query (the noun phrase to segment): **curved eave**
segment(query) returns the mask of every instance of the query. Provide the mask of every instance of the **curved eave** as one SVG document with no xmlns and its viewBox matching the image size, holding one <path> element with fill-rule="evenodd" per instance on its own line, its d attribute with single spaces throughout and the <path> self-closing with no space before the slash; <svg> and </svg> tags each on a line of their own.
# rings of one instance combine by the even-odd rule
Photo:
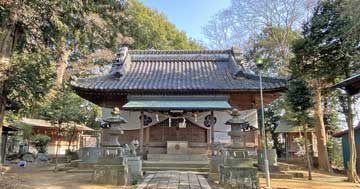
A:
<svg viewBox="0 0 360 189">
<path fill-rule="evenodd" d="M 75 86 L 71 86 L 77 93 L 96 94 L 122 95 L 134 95 L 138 94 L 165 95 L 189 94 L 226 94 L 247 93 L 256 93 L 260 91 L 260 89 L 129 89 L 125 90 L 111 89 L 95 89 L 83 88 Z M 263 89 L 263 92 L 268 93 L 284 92 L 288 88 L 285 86 L 281 86 L 283 87 L 271 88 L 267 88 Z"/>
</svg>

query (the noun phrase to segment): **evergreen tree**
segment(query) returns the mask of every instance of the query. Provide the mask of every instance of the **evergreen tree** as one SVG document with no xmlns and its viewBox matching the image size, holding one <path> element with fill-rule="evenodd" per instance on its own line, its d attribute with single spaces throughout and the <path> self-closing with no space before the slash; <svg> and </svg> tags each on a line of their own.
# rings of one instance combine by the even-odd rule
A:
<svg viewBox="0 0 360 189">
<path fill-rule="evenodd" d="M 72 1 L 54 0 L 50 1 L 46 0 L 11 0 L 7 1 L 0 1 L 0 134 L 6 109 L 15 108 L 31 116 L 37 116 L 34 110 L 45 97 L 51 100 L 56 94 L 49 95 L 49 90 L 55 82 L 56 88 L 61 88 L 64 79 L 68 79 L 66 72 L 76 69 L 80 71 L 86 69 L 92 69 L 100 63 L 107 63 L 112 59 L 113 53 L 119 46 L 129 45 L 133 48 L 147 49 L 151 48 L 166 49 L 193 49 L 201 47 L 187 37 L 184 33 L 177 30 L 174 25 L 170 24 L 164 16 L 160 15 L 157 11 L 147 8 L 136 0 L 127 0 L 90 1 L 76 0 Z"/>
<path fill-rule="evenodd" d="M 326 137 L 324 120 L 322 102 L 323 104 L 324 90 L 340 79 L 349 76 L 354 70 L 358 70 L 359 66 L 358 57 L 359 59 L 359 27 L 356 27 L 354 20 L 357 16 L 346 11 L 345 6 L 347 1 L 335 0 L 321 1 L 316 8 L 313 17 L 305 24 L 303 33 L 304 38 L 294 42 L 293 49 L 295 56 L 292 60 L 290 66 L 292 72 L 295 77 L 304 79 L 311 87 L 313 91 L 315 104 L 314 105 L 316 123 L 316 131 L 318 139 L 319 161 L 319 167 L 330 171 L 329 161 L 326 146 Z M 352 182 L 356 176 L 351 176 L 357 173 L 351 167 L 349 177 Z M 349 141 L 351 145 L 355 142 L 351 139 L 351 131 L 353 126 L 349 124 Z M 354 154 L 354 149 L 350 151 L 352 158 Z M 349 29 L 354 32 L 348 33 Z M 359 3 L 355 4 L 359 7 Z"/>
<path fill-rule="evenodd" d="M 311 92 L 307 87 L 305 81 L 295 80 L 290 82 L 288 90 L 286 94 L 286 100 L 289 104 L 291 110 L 293 114 L 292 116 L 293 120 L 292 120 L 294 124 L 299 125 L 303 127 L 305 152 L 307 161 L 308 173 L 308 179 L 312 181 L 311 168 L 312 167 L 311 163 L 308 146 L 307 131 L 309 120 L 309 110 L 313 105 L 312 100 L 312 96 Z"/>
</svg>

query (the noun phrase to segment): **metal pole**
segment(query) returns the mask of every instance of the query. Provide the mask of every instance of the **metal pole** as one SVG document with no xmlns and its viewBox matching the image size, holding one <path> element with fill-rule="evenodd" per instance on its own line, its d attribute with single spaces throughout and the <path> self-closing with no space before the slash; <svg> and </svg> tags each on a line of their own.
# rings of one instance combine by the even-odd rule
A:
<svg viewBox="0 0 360 189">
<path fill-rule="evenodd" d="M 266 181 L 266 185 L 265 189 L 270 189 L 271 187 L 270 181 L 269 164 L 268 160 L 267 145 L 266 135 L 265 131 L 264 118 L 264 109 L 263 98 L 262 81 L 262 72 L 263 71 L 259 70 L 260 89 L 261 105 L 261 114 L 262 120 L 261 124 L 262 128 L 262 135 L 264 146 L 264 163 L 265 171 Z"/>
</svg>

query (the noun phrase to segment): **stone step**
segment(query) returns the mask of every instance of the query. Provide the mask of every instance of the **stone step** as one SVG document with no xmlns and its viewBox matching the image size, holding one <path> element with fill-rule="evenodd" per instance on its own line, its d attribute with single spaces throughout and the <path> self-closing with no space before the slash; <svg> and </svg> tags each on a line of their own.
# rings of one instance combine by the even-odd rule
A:
<svg viewBox="0 0 360 189">
<path fill-rule="evenodd" d="M 204 172 L 190 171 L 186 171 L 186 173 L 191 173 L 197 175 L 201 175 L 205 177 L 206 179 L 209 175 L 209 174 L 208 172 Z M 160 171 L 145 171 L 144 174 L 144 175 L 155 174 L 156 174 Z M 184 172 L 179 171 L 182 173 Z"/>
<path fill-rule="evenodd" d="M 146 172 L 149 171 L 185 171 L 200 172 L 207 173 L 209 172 L 209 168 L 196 168 L 180 167 L 143 167 L 142 170 Z"/>
<path fill-rule="evenodd" d="M 207 154 L 147 154 L 147 160 L 154 161 L 208 161 L 209 158 L 208 158 Z"/>
<path fill-rule="evenodd" d="M 78 164 L 78 168 L 81 169 L 93 169 L 95 167 L 96 163 L 83 162 L 79 162 Z"/>
<path fill-rule="evenodd" d="M 294 176 L 291 174 L 283 173 L 279 172 L 281 173 L 270 173 L 270 178 L 273 179 L 293 179 Z M 262 173 L 258 173 L 259 177 L 264 178 L 265 178 L 265 174 L 261 172 Z"/>
<path fill-rule="evenodd" d="M 58 171 L 66 171 L 66 172 L 72 169 L 75 169 L 75 167 L 60 167 L 59 166 Z"/>
<path fill-rule="evenodd" d="M 176 167 L 193 168 L 209 168 L 209 161 L 143 161 L 142 165 L 144 166 L 142 167 Z"/>
<path fill-rule="evenodd" d="M 280 170 L 283 171 L 298 170 L 306 170 L 306 166 L 302 165 L 303 164 L 298 165 L 284 162 L 278 162 L 279 167 L 280 165 Z"/>
<path fill-rule="evenodd" d="M 286 174 L 290 174 L 293 175 L 294 178 L 304 178 L 308 175 L 307 174 L 303 172 L 291 171 L 285 171 Z"/>
<path fill-rule="evenodd" d="M 68 173 L 93 173 L 93 170 L 91 169 L 71 169 L 66 171 Z"/>
</svg>

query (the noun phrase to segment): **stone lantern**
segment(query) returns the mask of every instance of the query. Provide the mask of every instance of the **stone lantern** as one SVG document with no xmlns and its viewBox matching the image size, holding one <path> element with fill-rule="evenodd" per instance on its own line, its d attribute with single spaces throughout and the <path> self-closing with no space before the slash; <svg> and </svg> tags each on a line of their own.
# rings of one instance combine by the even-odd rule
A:
<svg viewBox="0 0 360 189">
<path fill-rule="evenodd" d="M 119 108 L 115 107 L 111 112 L 112 116 L 104 119 L 102 120 L 106 123 L 102 125 L 103 131 L 102 135 L 103 139 L 101 143 L 102 151 L 102 160 L 106 159 L 109 161 L 115 161 L 119 159 L 119 160 L 124 156 L 123 151 L 124 151 L 120 144 L 118 139 L 120 134 L 123 134 L 123 129 L 122 131 L 121 124 L 128 122 L 122 117 L 121 117 Z"/>
<path fill-rule="evenodd" d="M 224 163 L 220 167 L 220 182 L 224 187 L 226 189 L 240 188 L 249 189 L 254 189 L 258 187 L 258 183 L 257 170 L 253 165 L 252 159 L 249 158 L 248 151 L 246 148 L 246 143 L 245 138 L 246 132 L 253 130 L 254 128 L 249 125 L 245 120 L 241 119 L 240 113 L 237 109 L 233 109 L 231 113 L 232 118 L 225 123 L 226 124 L 231 126 L 231 130 L 228 134 L 230 135 L 232 141 L 232 145 L 227 149 L 227 152 L 224 158 Z"/>
<path fill-rule="evenodd" d="M 233 117 L 224 124 L 232 126 L 231 127 L 231 131 L 227 133 L 231 137 L 232 143 L 231 148 L 234 149 L 241 149 L 246 148 L 246 142 L 243 138 L 243 141 L 242 141 L 241 140 L 242 136 L 244 136 L 244 132 L 254 129 L 248 123 L 248 122 L 241 118 L 240 117 L 241 114 L 240 113 L 237 109 L 233 109 L 230 115 Z M 243 145 L 242 143 L 240 142 L 243 142 Z"/>
<path fill-rule="evenodd" d="M 252 163 L 246 160 L 249 160 L 248 153 L 246 146 L 242 145 L 242 141 L 241 141 L 244 135 L 244 130 L 248 128 L 250 126 L 249 125 L 245 120 L 240 117 L 240 113 L 237 109 L 233 109 L 231 113 L 232 118 L 225 123 L 226 125 L 230 125 L 231 127 L 231 131 L 227 133 L 231 138 L 232 142 L 231 146 L 227 149 L 227 155 L 224 159 L 224 165 L 240 166 L 244 163 L 248 163 L 250 164 Z"/>
<path fill-rule="evenodd" d="M 98 184 L 123 185 L 127 185 L 128 181 L 128 168 L 124 164 L 125 157 L 124 156 L 124 150 L 118 140 L 119 136 L 124 131 L 121 129 L 121 125 L 127 122 L 124 118 L 120 116 L 120 110 L 115 107 L 111 113 L 113 115 L 103 120 L 105 122 L 102 126 L 102 132 L 101 149 L 102 153 L 97 165 L 95 165 L 94 170 L 93 177 L 93 181 Z"/>
</svg>

